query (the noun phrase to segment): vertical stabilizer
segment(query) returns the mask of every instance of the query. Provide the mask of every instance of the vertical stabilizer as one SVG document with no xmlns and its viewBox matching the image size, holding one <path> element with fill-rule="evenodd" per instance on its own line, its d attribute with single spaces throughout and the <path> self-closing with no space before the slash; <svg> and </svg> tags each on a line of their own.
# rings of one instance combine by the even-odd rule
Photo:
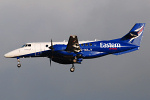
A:
<svg viewBox="0 0 150 100">
<path fill-rule="evenodd" d="M 122 41 L 133 44 L 139 46 L 140 46 L 140 45 L 142 38 L 144 30 L 145 24 L 146 23 L 136 23 L 133 27 L 129 32 L 129 33 L 125 35 L 125 36 L 121 38 L 121 42 Z"/>
</svg>

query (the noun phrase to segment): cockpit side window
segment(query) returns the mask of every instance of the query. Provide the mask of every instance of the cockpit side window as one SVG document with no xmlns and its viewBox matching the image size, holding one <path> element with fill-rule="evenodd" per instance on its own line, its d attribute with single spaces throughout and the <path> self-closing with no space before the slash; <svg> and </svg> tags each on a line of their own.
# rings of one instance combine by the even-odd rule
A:
<svg viewBox="0 0 150 100">
<path fill-rule="evenodd" d="M 31 47 L 31 44 L 27 44 L 28 47 Z"/>
<path fill-rule="evenodd" d="M 31 44 L 25 44 L 21 47 L 31 47 Z"/>
</svg>

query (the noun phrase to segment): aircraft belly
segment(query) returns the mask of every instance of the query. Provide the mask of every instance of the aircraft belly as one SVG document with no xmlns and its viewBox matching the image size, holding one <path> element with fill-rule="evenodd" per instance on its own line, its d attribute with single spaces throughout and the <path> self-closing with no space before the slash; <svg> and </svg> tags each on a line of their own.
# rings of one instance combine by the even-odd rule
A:
<svg viewBox="0 0 150 100">
<path fill-rule="evenodd" d="M 53 56 L 52 61 L 62 64 L 73 64 L 73 59 L 68 59 L 70 58 L 66 59 L 62 58 L 64 57 L 54 57 Z"/>
</svg>

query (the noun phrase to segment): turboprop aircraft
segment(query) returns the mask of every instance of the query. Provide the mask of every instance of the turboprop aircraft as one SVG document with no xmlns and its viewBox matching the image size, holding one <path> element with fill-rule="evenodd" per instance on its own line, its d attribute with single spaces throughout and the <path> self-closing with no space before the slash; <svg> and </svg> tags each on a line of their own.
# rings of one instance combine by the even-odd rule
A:
<svg viewBox="0 0 150 100">
<path fill-rule="evenodd" d="M 74 72 L 75 68 L 74 64 L 82 64 L 80 63 L 84 60 L 82 59 L 90 59 L 105 56 L 111 54 L 115 55 L 119 55 L 131 52 L 139 49 L 145 25 L 145 23 L 136 23 L 130 31 L 126 35 L 121 38 L 111 40 L 97 41 L 98 40 L 92 41 L 79 41 L 78 43 L 78 39 L 76 35 L 70 36 L 70 37 L 68 42 L 51 42 L 47 42 L 31 43 L 27 43 L 20 48 L 12 51 L 4 55 L 7 58 L 17 58 L 18 63 L 17 66 L 20 67 L 21 67 L 20 58 L 37 57 L 46 57 L 50 59 L 50 64 L 51 66 L 51 61 L 58 62 L 56 63 L 63 64 L 72 64 L 72 66 L 70 69 L 71 72 Z"/>
</svg>

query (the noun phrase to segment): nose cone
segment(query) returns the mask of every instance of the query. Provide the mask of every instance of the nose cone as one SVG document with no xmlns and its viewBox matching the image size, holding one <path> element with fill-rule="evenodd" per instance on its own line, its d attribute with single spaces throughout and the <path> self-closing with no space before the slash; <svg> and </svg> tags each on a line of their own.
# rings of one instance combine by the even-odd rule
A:
<svg viewBox="0 0 150 100">
<path fill-rule="evenodd" d="M 12 58 L 13 56 L 14 55 L 10 52 L 8 53 L 7 53 L 3 56 L 6 58 Z"/>
<path fill-rule="evenodd" d="M 9 58 L 13 58 L 18 56 L 19 51 L 18 50 L 14 50 L 14 51 L 9 52 L 4 55 L 4 57 Z"/>
<path fill-rule="evenodd" d="M 8 55 L 6 54 L 4 56 L 6 59 Z"/>
</svg>

